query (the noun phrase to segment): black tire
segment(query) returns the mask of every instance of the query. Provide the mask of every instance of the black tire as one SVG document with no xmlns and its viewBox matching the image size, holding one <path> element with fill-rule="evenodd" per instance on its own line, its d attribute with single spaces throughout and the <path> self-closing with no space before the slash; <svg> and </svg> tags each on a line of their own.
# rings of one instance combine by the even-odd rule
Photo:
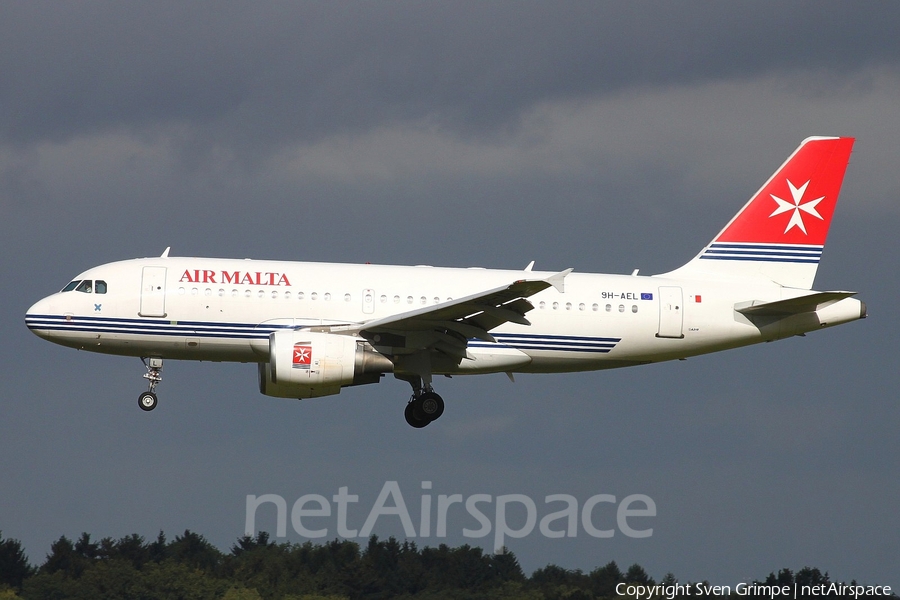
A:
<svg viewBox="0 0 900 600">
<path fill-rule="evenodd" d="M 432 392 L 424 393 L 415 401 L 419 403 L 419 409 L 425 418 L 431 421 L 437 420 L 444 413 L 444 402 L 439 394 Z"/>
<path fill-rule="evenodd" d="M 406 420 L 409 425 L 415 428 L 422 428 L 426 426 L 430 423 L 429 419 L 424 417 L 420 409 L 417 408 L 417 399 L 408 403 L 405 409 L 404 414 Z"/>
<path fill-rule="evenodd" d="M 158 401 L 157 396 L 152 392 L 147 391 L 139 395 L 138 400 L 138 404 L 141 409 L 145 411 L 151 411 L 157 407 Z"/>
</svg>

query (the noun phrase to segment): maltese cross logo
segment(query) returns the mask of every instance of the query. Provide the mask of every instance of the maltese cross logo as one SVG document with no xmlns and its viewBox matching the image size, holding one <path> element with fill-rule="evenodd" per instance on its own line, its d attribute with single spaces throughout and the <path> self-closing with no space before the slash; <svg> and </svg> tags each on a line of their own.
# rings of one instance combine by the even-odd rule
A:
<svg viewBox="0 0 900 600">
<path fill-rule="evenodd" d="M 311 365 L 311 354 L 312 346 L 307 345 L 297 344 L 294 345 L 293 352 L 292 368 L 309 369 Z"/>
<path fill-rule="evenodd" d="M 772 198 L 779 206 L 769 216 L 769 218 L 786 212 L 793 211 L 784 232 L 786 234 L 794 227 L 798 227 L 805 235 L 807 233 L 801 212 L 806 213 L 823 221 L 823 217 L 816 211 L 816 207 L 824 198 L 824 196 L 802 203 L 803 196 L 810 181 L 808 181 L 799 187 L 794 186 L 788 179 L 787 181 L 792 197 L 792 202 L 786 201 L 770 193 Z"/>
</svg>

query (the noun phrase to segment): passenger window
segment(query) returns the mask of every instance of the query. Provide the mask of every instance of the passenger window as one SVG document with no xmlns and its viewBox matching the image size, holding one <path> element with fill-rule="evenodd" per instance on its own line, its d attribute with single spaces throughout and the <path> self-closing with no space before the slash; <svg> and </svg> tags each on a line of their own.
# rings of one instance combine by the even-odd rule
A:
<svg viewBox="0 0 900 600">
<path fill-rule="evenodd" d="M 77 286 L 76 291 L 86 293 L 92 293 L 92 280 L 84 280 Z"/>
<path fill-rule="evenodd" d="M 75 280 L 66 285 L 61 291 L 62 292 L 68 292 L 73 290 L 77 287 L 80 282 L 81 284 L 81 280 Z"/>
<path fill-rule="evenodd" d="M 107 286 L 106 282 L 98 279 L 95 283 L 95 293 L 100 294 L 107 294 Z"/>
</svg>

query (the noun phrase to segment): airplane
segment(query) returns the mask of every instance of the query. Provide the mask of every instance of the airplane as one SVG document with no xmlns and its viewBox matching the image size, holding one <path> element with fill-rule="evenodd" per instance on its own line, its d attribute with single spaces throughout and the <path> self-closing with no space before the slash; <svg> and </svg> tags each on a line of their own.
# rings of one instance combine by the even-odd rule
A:
<svg viewBox="0 0 900 600">
<path fill-rule="evenodd" d="M 271 261 L 176 257 L 167 249 L 158 257 L 119 261 L 91 268 L 76 276 L 62 290 L 35 303 L 26 313 L 26 326 L 39 337 L 64 346 L 102 353 L 142 358 L 150 388 L 138 397 L 139 408 L 149 412 L 158 406 L 157 388 L 165 359 L 258 363 L 259 392 L 268 396 L 303 399 L 338 394 L 344 387 L 378 383 L 386 373 L 410 384 L 413 392 L 403 412 L 410 426 L 422 428 L 442 416 L 445 403 L 432 384 L 434 376 L 497 373 L 556 373 L 598 370 L 669 361 L 798 335 L 867 317 L 867 306 L 848 291 L 813 291 L 812 287 L 855 138 L 847 137 L 809 137 L 711 241 L 692 259 L 674 271 L 652 276 L 533 271 L 534 261 L 523 270 Z"/>
</svg>

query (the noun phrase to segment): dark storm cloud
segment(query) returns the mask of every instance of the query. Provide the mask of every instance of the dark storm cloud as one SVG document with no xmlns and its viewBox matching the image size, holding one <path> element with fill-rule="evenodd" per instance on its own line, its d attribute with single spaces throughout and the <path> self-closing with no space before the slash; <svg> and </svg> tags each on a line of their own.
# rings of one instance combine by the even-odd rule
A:
<svg viewBox="0 0 900 600">
<path fill-rule="evenodd" d="M 251 145 L 313 139 L 333 132 L 362 130 L 391 121 L 426 118 L 467 134 L 490 132 L 515 123 L 522 111 L 541 101 L 612 93 L 631 86 L 677 84 L 795 69 L 837 71 L 894 61 L 900 54 L 900 43 L 894 33 L 900 10 L 896 3 L 868 3 L 865 12 L 852 3 L 564 3 L 229 3 L 211 2 L 130 4 L 98 2 L 63 3 L 19 2 L 0 6 L 0 103 L 4 141 L 57 140 L 119 128 L 141 131 L 157 125 L 190 124 L 190 136 L 217 143 Z"/>
</svg>

